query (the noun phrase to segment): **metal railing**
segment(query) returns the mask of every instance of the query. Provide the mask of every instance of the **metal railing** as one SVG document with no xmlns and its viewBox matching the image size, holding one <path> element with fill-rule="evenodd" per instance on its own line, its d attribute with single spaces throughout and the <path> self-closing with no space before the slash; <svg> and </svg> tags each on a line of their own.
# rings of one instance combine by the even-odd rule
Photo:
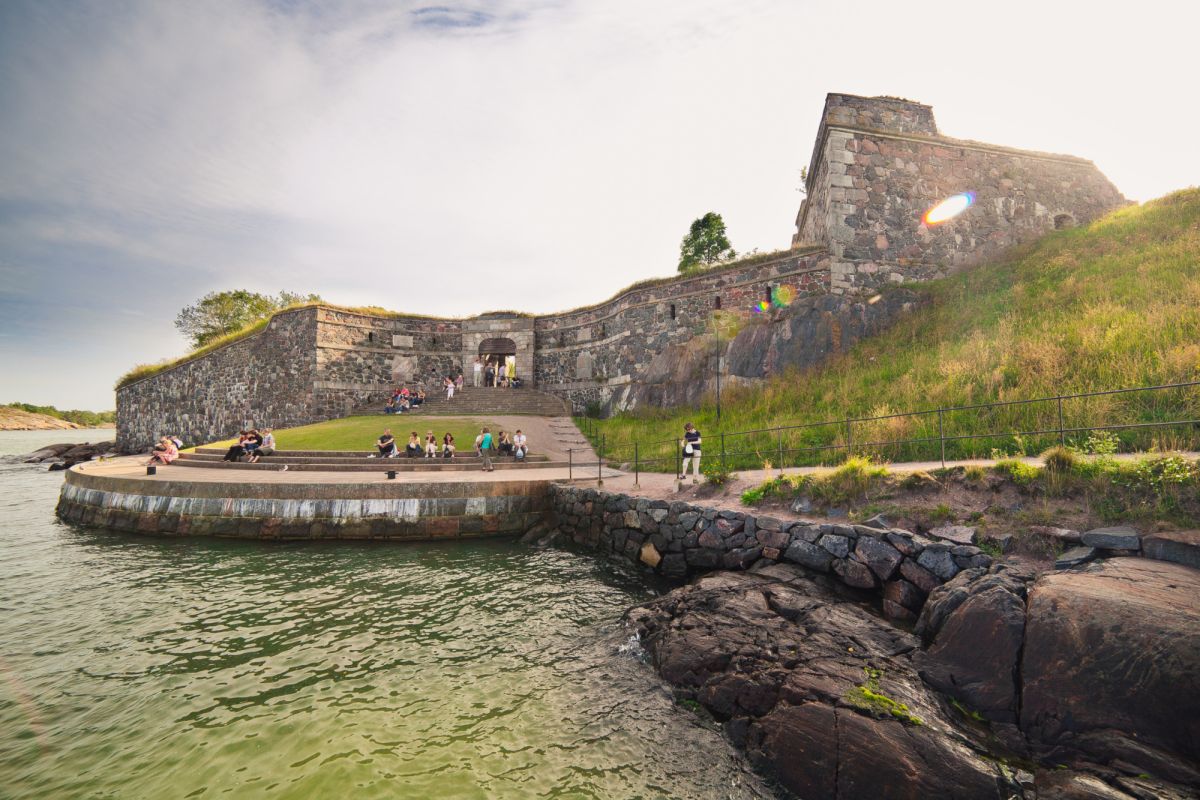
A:
<svg viewBox="0 0 1200 800">
<path fill-rule="evenodd" d="M 1144 435 L 1162 429 L 1188 427 L 1188 432 L 1173 444 L 1194 447 L 1200 438 L 1200 380 L 1177 383 L 942 408 L 737 431 L 720 431 L 705 438 L 719 441 L 717 457 L 722 472 L 740 469 L 778 467 L 823 465 L 858 454 L 884 456 L 887 461 L 939 461 L 945 467 L 948 444 L 958 458 L 978 458 L 974 444 L 1005 438 L 1023 452 L 1074 442 L 1082 435 L 1103 431 L 1126 434 L 1123 445 L 1149 444 Z M 671 465 L 678 475 L 683 457 L 681 439 L 631 440 L 610 446 L 595 420 L 583 416 L 575 420 L 589 440 L 597 443 L 596 461 L 576 462 L 574 454 L 591 450 L 567 451 L 573 467 L 596 466 L 601 475 L 603 462 L 630 465 L 637 481 L 642 471 L 665 471 Z M 1150 401 L 1137 407 L 1123 398 L 1140 393 Z M 1100 424 L 1092 424 L 1108 414 L 1117 416 Z"/>
</svg>

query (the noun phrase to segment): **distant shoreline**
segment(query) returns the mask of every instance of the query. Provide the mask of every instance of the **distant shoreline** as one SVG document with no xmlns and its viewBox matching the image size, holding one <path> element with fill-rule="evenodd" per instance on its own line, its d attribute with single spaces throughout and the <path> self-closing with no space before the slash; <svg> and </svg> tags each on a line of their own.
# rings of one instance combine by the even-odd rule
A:
<svg viewBox="0 0 1200 800">
<path fill-rule="evenodd" d="M 0 407 L 0 431 L 69 430 L 110 430 L 115 429 L 115 424 L 97 426 L 85 426 L 45 414 L 34 413 L 10 407 Z"/>
</svg>

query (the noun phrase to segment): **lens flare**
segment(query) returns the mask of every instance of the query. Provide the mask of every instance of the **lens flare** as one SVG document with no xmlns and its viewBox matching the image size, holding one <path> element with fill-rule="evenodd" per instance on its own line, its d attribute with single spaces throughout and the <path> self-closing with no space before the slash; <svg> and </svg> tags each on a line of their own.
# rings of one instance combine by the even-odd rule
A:
<svg viewBox="0 0 1200 800">
<path fill-rule="evenodd" d="M 765 301 L 760 301 L 752 307 L 753 313 L 764 313 L 770 310 L 771 307 L 770 304 Z"/>
<path fill-rule="evenodd" d="M 774 305 L 781 308 L 790 305 L 794 299 L 795 293 L 791 286 L 778 286 L 773 291 L 773 299 Z"/>
<path fill-rule="evenodd" d="M 930 208 L 923 216 L 923 222 L 928 226 L 934 226 L 953 219 L 968 209 L 974 203 L 975 195 L 972 191 L 953 195 Z"/>
</svg>

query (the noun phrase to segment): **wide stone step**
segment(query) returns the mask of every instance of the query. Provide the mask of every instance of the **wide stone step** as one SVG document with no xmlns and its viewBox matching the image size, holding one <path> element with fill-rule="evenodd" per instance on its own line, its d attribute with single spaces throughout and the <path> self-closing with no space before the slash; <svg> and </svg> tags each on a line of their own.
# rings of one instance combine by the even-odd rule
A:
<svg viewBox="0 0 1200 800">
<path fill-rule="evenodd" d="M 482 463 L 455 459 L 415 459 L 394 458 L 390 459 L 365 459 L 355 462 L 279 462 L 269 463 L 265 461 L 256 463 L 238 462 L 205 461 L 194 459 L 179 459 L 169 466 L 174 467 L 234 470 L 280 471 L 285 464 L 289 471 L 342 472 L 384 472 L 394 470 L 398 472 L 440 472 L 479 471 Z M 539 462 L 512 461 L 508 456 L 503 459 L 493 458 L 493 468 L 500 470 L 513 470 L 547 468 L 567 468 L 568 463 L 547 461 Z"/>
<path fill-rule="evenodd" d="M 309 462 L 332 463 L 357 463 L 377 458 L 377 454 L 365 452 L 354 452 L 350 453 L 338 452 L 304 451 L 277 451 L 274 455 L 260 457 L 260 463 L 302 463 Z M 201 461 L 208 463 L 222 463 L 225 451 L 207 448 L 195 453 L 180 453 L 180 460 Z M 410 458 L 402 453 L 397 457 L 405 460 L 446 461 L 453 460 L 478 462 L 480 458 L 471 450 L 456 453 L 453 459 L 443 458 L 440 454 L 434 458 L 427 458 L 423 456 Z M 550 458 L 543 454 L 530 454 L 525 459 L 531 462 L 546 462 Z M 509 457 L 494 454 L 493 458 Z"/>
</svg>

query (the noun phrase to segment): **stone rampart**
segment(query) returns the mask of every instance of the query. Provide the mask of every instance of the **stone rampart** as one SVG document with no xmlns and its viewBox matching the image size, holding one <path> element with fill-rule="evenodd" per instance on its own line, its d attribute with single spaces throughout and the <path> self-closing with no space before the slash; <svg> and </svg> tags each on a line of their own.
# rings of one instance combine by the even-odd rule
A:
<svg viewBox="0 0 1200 800">
<path fill-rule="evenodd" d="M 264 539 L 367 539 L 425 541 L 522 534 L 541 520 L 546 510 L 548 481 L 486 481 L 322 483 L 199 482 L 130 478 L 93 474 L 68 470 L 56 512 L 65 521 L 136 533 L 178 536 L 211 536 Z"/>
<path fill-rule="evenodd" d="M 783 521 L 775 518 L 682 503 L 640 498 L 588 488 L 556 484 L 550 489 L 551 524 L 575 543 L 646 565 L 662 576 L 680 580 L 711 570 L 744 570 L 756 565 L 787 561 L 833 576 L 848 586 L 881 593 L 884 613 L 892 618 L 913 621 L 921 611 L 928 593 L 966 569 L 991 567 L 992 559 L 977 547 L 934 541 L 904 530 L 853 524 L 823 524 Z"/>
</svg>

